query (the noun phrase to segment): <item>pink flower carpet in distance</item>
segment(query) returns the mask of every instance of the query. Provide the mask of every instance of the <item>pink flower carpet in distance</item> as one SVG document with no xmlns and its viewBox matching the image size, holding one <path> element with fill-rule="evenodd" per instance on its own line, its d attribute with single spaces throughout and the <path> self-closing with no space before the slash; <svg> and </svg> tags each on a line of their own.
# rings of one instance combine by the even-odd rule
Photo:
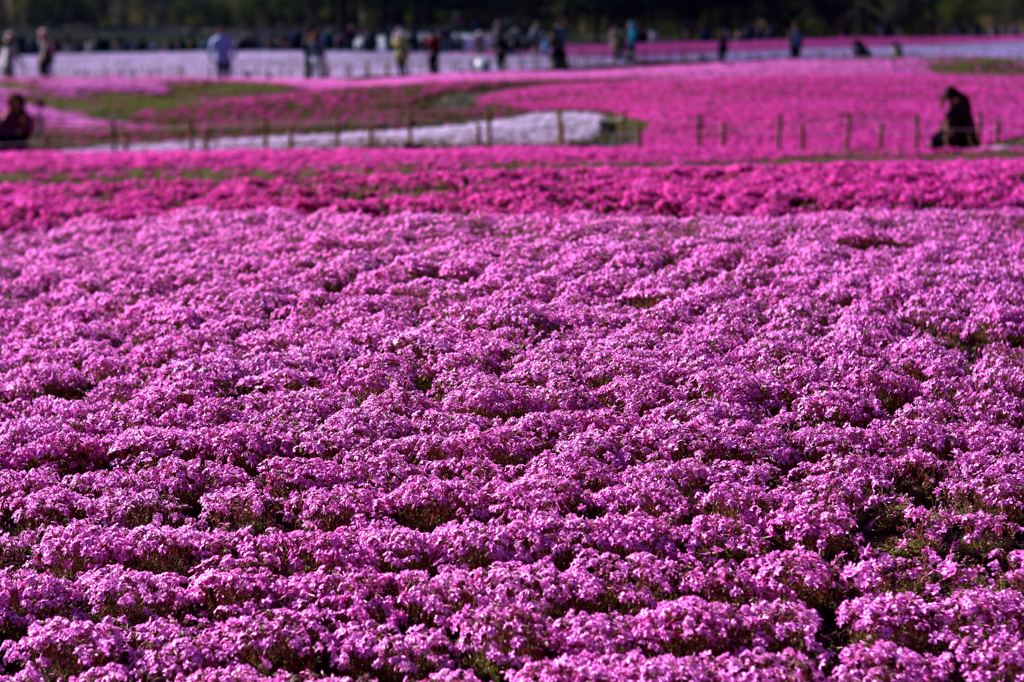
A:
<svg viewBox="0 0 1024 682">
<path fill-rule="evenodd" d="M 943 111 L 938 99 L 945 88 L 953 85 L 970 96 L 986 144 L 995 141 L 998 121 L 1001 140 L 1021 138 L 1024 132 L 1018 113 L 1024 106 L 1024 75 L 934 73 L 925 59 L 858 59 L 775 60 L 563 71 L 450 74 L 411 77 L 400 81 L 411 88 L 381 96 L 381 88 L 394 88 L 395 79 L 240 80 L 289 86 L 289 91 L 205 98 L 176 108 L 137 111 L 123 129 L 158 136 L 162 125 L 177 125 L 180 136 L 186 119 L 205 126 L 261 130 L 265 120 L 275 126 L 340 123 L 357 127 L 405 125 L 411 111 L 430 120 L 443 118 L 443 111 L 413 107 L 430 95 L 494 89 L 474 97 L 475 116 L 483 120 L 489 108 L 501 111 L 571 109 L 625 115 L 644 124 L 643 144 L 684 161 L 725 161 L 819 156 L 853 153 L 885 157 L 927 152 L 931 136 L 940 131 Z M 40 85 L 25 84 L 70 96 L 120 89 L 158 94 L 172 83 L 195 83 L 188 79 L 108 79 L 64 78 Z M 73 111 L 51 117 L 49 128 L 56 131 L 101 130 L 109 124 Z M 698 145 L 697 116 L 703 125 Z M 779 115 L 784 118 L 780 137 L 777 128 Z M 850 127 L 847 147 L 847 115 Z"/>
<path fill-rule="evenodd" d="M 769 215 L 852 208 L 994 208 L 1024 206 L 1024 159 L 979 157 L 771 164 L 687 165 L 674 162 L 671 151 L 628 148 L 507 148 L 326 150 L 66 154 L 61 152 L 2 153 L 4 173 L 0 175 L 0 229 L 58 226 L 71 217 L 86 215 L 121 218 L 149 215 L 187 205 L 215 209 L 251 209 L 277 206 L 308 213 L 324 208 L 385 214 L 408 210 L 438 212 L 529 212 L 564 214 L 582 210 L 611 214 L 700 215 L 704 214 Z"/>
<path fill-rule="evenodd" d="M 3 665 L 11 680 L 169 680 L 342 679 L 549 682 L 628 680 L 1008 680 L 1024 671 L 1024 563 L 1021 465 L 1024 417 L 1024 210 L 868 210 L 781 216 L 701 217 L 399 213 L 389 216 L 273 208 L 233 212 L 194 208 L 123 221 L 85 215 L 49 229 L 8 230 L 0 234 L 0 608 Z"/>
<path fill-rule="evenodd" d="M 635 69 L 631 78 L 602 77 L 605 71 L 596 70 L 580 80 L 509 88 L 481 95 L 478 103 L 532 110 L 573 109 L 608 111 L 645 122 L 644 143 L 654 147 L 668 147 L 692 160 L 733 160 L 841 153 L 846 149 L 846 116 L 850 116 L 849 148 L 884 155 L 926 150 L 931 137 L 940 130 L 944 111 L 938 100 L 946 87 L 955 86 L 970 97 L 975 116 L 982 115 L 984 142 L 994 140 L 996 120 L 1000 122 L 1002 140 L 1024 136 L 1024 124 L 1016 113 L 1024 103 L 1024 76 L 933 73 L 925 60 L 847 60 L 780 60 L 664 67 L 658 70 Z M 704 128 L 698 145 L 696 117 L 701 116 Z M 781 139 L 777 139 L 778 116 L 784 117 Z M 918 135 L 915 139 L 915 116 L 919 117 Z"/>
</svg>

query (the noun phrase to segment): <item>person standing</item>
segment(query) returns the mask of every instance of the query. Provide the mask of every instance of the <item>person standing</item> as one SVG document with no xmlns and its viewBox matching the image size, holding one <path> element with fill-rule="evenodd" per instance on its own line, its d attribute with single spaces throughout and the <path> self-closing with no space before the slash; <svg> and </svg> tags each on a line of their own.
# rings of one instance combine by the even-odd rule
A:
<svg viewBox="0 0 1024 682">
<path fill-rule="evenodd" d="M 607 35 L 607 39 L 610 52 L 613 61 L 617 62 L 622 59 L 624 50 L 624 38 L 622 30 L 617 25 L 613 25 L 608 28 Z"/>
<path fill-rule="evenodd" d="M 327 73 L 325 58 L 325 53 L 324 42 L 321 36 L 315 30 L 311 30 L 304 39 L 302 45 L 305 56 L 305 72 L 307 78 L 314 77 L 325 77 Z"/>
<path fill-rule="evenodd" d="M 721 28 L 719 34 L 718 53 L 719 61 L 725 61 L 728 49 L 728 32 L 726 28 Z"/>
<path fill-rule="evenodd" d="M 315 39 L 315 31 L 310 31 L 303 39 L 301 42 L 301 46 L 304 58 L 304 74 L 306 78 L 311 78 L 313 74 L 312 44 Z"/>
<path fill-rule="evenodd" d="M 218 77 L 226 77 L 231 75 L 232 60 L 234 55 L 235 49 L 234 43 L 230 36 L 221 28 L 216 31 L 209 39 L 207 43 L 207 52 L 216 65 Z"/>
<path fill-rule="evenodd" d="M 565 38 L 563 29 L 561 24 L 555 24 L 551 42 L 551 51 L 552 65 L 554 69 L 568 69 L 565 46 Z"/>
<path fill-rule="evenodd" d="M 407 72 L 408 44 L 408 38 L 403 27 L 399 25 L 394 28 L 390 37 L 390 45 L 393 50 L 393 52 L 399 74 L 404 76 Z"/>
<path fill-rule="evenodd" d="M 427 37 L 424 42 L 424 46 L 428 53 L 429 63 L 429 68 L 431 73 L 439 73 L 438 61 L 440 48 L 440 39 L 436 32 L 432 31 Z"/>
<path fill-rule="evenodd" d="M 639 38 L 639 31 L 635 20 L 630 19 L 626 22 L 625 35 L 626 58 L 629 63 L 635 63 L 635 54 L 636 44 Z"/>
<path fill-rule="evenodd" d="M 795 58 L 799 57 L 801 52 L 803 35 L 799 28 L 798 23 L 794 21 L 791 25 L 789 33 L 790 48 L 791 52 L 791 57 Z"/>
<path fill-rule="evenodd" d="M 12 29 L 8 29 L 3 32 L 2 39 L 0 39 L 0 72 L 5 77 L 10 77 L 14 75 L 14 66 L 19 56 L 19 48 L 17 38 Z"/>
<path fill-rule="evenodd" d="M 499 70 L 504 70 L 509 47 L 507 38 L 503 28 L 503 22 L 499 19 L 495 19 L 492 25 L 492 41 L 494 46 L 496 62 L 496 68 Z"/>
<path fill-rule="evenodd" d="M 314 56 L 316 64 L 317 76 L 322 78 L 326 78 L 331 74 L 327 60 L 326 50 L 333 42 L 333 36 L 326 31 L 321 31 L 318 35 L 316 43 L 314 47 Z"/>
<path fill-rule="evenodd" d="M 533 20 L 527 30 L 525 36 L 525 42 L 526 46 L 536 52 L 541 51 L 541 44 L 544 40 L 544 33 L 539 20 Z"/>
<path fill-rule="evenodd" d="M 56 48 L 56 44 L 50 36 L 47 27 L 42 26 L 37 29 L 36 34 L 38 49 L 38 58 L 39 74 L 43 76 L 48 76 L 51 74 Z"/>
</svg>

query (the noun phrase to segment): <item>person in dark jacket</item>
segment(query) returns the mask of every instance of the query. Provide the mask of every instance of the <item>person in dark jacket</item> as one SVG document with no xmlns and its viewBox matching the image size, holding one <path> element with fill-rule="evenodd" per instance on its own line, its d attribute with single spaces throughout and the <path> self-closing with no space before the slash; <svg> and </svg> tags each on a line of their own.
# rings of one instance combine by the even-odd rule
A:
<svg viewBox="0 0 1024 682">
<path fill-rule="evenodd" d="M 492 38 L 495 54 L 496 68 L 499 70 L 505 70 L 506 59 L 509 49 L 509 42 L 501 19 L 495 19 L 492 25 Z"/>
<path fill-rule="evenodd" d="M 551 51 L 552 67 L 555 69 L 567 69 L 568 65 L 566 55 L 564 30 L 560 24 L 556 23 L 551 42 Z"/>
<path fill-rule="evenodd" d="M 42 77 L 51 75 L 55 53 L 57 49 L 56 42 L 51 38 L 47 27 L 43 26 L 38 28 L 36 32 L 38 49 L 38 63 L 39 73 Z"/>
<path fill-rule="evenodd" d="M 950 105 L 943 121 L 943 129 L 932 139 L 932 147 L 951 146 L 962 147 L 977 146 L 979 142 L 973 119 L 969 100 L 966 95 L 952 87 L 948 87 L 943 93 L 942 102 Z"/>
<path fill-rule="evenodd" d="M 438 58 L 440 50 L 440 39 L 436 32 L 431 32 L 424 41 L 424 46 L 428 53 L 429 61 L 429 68 L 431 73 L 438 73 L 439 68 L 438 63 Z"/>
<path fill-rule="evenodd" d="M 789 35 L 791 57 L 795 58 L 800 57 L 802 46 L 803 35 L 799 27 L 798 23 L 795 21 L 791 23 Z"/>
<path fill-rule="evenodd" d="M 325 77 L 327 74 L 325 55 L 325 46 L 323 38 L 316 30 L 311 30 L 306 36 L 303 41 L 302 46 L 305 58 L 305 74 L 307 78 L 316 77 Z"/>
<path fill-rule="evenodd" d="M 25 107 L 25 100 L 21 95 L 14 93 L 8 99 L 8 111 L 6 116 L 0 123 L 0 149 L 23 149 L 27 147 L 27 143 L 32 134 L 34 126 L 34 121 L 28 114 Z"/>
</svg>

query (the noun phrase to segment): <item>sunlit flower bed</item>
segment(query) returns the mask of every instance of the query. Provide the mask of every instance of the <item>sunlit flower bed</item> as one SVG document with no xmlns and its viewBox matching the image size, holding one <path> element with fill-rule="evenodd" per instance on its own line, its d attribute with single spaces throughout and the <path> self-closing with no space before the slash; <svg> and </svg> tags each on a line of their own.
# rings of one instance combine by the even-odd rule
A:
<svg viewBox="0 0 1024 682">
<path fill-rule="evenodd" d="M 89 215 L 46 229 L 9 229 L 0 236 L 0 610 L 5 670 L 20 680 L 246 680 L 258 677 L 476 681 L 1012 679 L 1024 671 L 1024 506 L 1020 474 L 1024 419 L 1024 237 L 1020 210 L 853 211 L 772 217 L 605 217 L 594 214 L 368 214 L 194 208 L 120 222 Z"/>
<path fill-rule="evenodd" d="M 700 215 L 704 214 L 767 215 L 865 207 L 912 209 L 934 207 L 959 208 L 994 208 L 1024 206 L 1024 160 L 1017 158 L 959 158 L 944 160 L 841 161 L 826 163 L 687 165 L 672 162 L 672 154 L 641 149 L 496 147 L 487 149 L 228 151 L 204 153 L 5 153 L 0 181 L 0 229 L 58 226 L 72 216 L 92 215 L 124 219 L 184 206 L 229 209 L 284 207 L 308 213 L 325 207 L 384 215 L 404 210 L 465 213 L 475 211 L 537 212 L 561 214 L 582 210 L 611 214 Z"/>
</svg>

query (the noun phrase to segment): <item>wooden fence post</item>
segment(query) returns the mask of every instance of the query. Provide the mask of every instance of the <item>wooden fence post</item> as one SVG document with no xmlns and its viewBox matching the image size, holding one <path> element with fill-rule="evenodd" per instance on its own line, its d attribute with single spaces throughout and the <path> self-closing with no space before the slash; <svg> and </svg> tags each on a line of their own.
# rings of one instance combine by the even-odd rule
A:
<svg viewBox="0 0 1024 682">
<path fill-rule="evenodd" d="M 475 125 L 475 146 L 482 146 L 483 141 L 482 128 L 480 122 L 476 120 Z"/>
<path fill-rule="evenodd" d="M 493 110 L 489 108 L 486 115 L 486 142 L 488 146 L 493 145 L 493 130 L 492 126 L 493 116 Z M 560 114 L 559 117 L 560 120 Z"/>
<path fill-rule="evenodd" d="M 38 104 L 39 108 L 39 112 L 37 118 L 36 135 L 42 138 L 42 143 L 44 148 L 49 148 L 49 134 L 45 124 L 45 101 L 40 100 Z"/>
<path fill-rule="evenodd" d="M 413 127 L 414 125 L 411 113 L 407 115 L 407 133 L 406 146 L 409 147 L 413 146 L 414 142 Z"/>
<path fill-rule="evenodd" d="M 782 149 L 784 120 L 782 114 L 778 114 L 776 122 L 776 148 L 780 150 Z"/>
<path fill-rule="evenodd" d="M 726 123 L 722 122 L 719 127 L 719 131 L 720 145 L 724 147 L 727 143 L 728 137 L 728 127 Z"/>
<path fill-rule="evenodd" d="M 885 123 L 879 123 L 878 128 L 878 149 L 880 150 L 884 149 L 885 129 Z"/>
<path fill-rule="evenodd" d="M 845 114 L 844 150 L 849 151 L 852 143 L 852 115 L 848 114 Z"/>
<path fill-rule="evenodd" d="M 1002 129 L 1001 120 L 996 119 L 995 123 L 995 127 L 994 140 L 996 144 L 1001 143 Z"/>
<path fill-rule="evenodd" d="M 193 118 L 189 118 L 187 126 L 187 130 L 188 148 L 190 151 L 194 149 L 196 133 L 195 122 Z"/>
<path fill-rule="evenodd" d="M 799 146 L 800 150 L 806 150 L 806 127 L 805 123 L 801 123 L 799 129 Z"/>
<path fill-rule="evenodd" d="M 334 142 L 334 146 L 336 147 L 340 146 L 341 140 L 341 124 L 339 119 L 336 115 L 333 122 Z"/>
<path fill-rule="evenodd" d="M 269 120 L 264 117 L 262 127 L 262 143 L 264 148 L 269 148 L 270 128 Z"/>
<path fill-rule="evenodd" d="M 562 110 L 558 110 L 556 113 L 557 133 L 557 144 L 561 146 L 565 144 L 565 132 L 564 119 Z M 490 137 L 489 133 L 488 137 Z"/>
<path fill-rule="evenodd" d="M 295 129 L 294 127 L 290 127 L 287 132 L 287 149 L 294 149 L 294 143 Z"/>
<path fill-rule="evenodd" d="M 921 136 L 920 115 L 915 113 L 914 120 L 914 147 L 915 151 L 920 150 Z"/>
<path fill-rule="evenodd" d="M 704 123 L 702 115 L 698 114 L 696 117 L 695 130 L 695 138 L 697 148 L 702 146 L 703 131 Z"/>
<path fill-rule="evenodd" d="M 203 150 L 208 151 L 210 147 L 211 131 L 209 127 L 206 127 L 203 132 Z"/>
</svg>

